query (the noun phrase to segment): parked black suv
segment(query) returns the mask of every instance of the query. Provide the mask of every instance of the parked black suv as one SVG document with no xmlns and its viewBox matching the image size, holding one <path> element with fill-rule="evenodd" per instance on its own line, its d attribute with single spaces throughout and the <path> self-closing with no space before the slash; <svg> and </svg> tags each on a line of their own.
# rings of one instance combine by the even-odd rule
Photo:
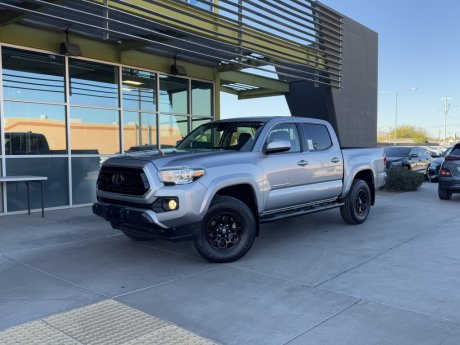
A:
<svg viewBox="0 0 460 345">
<path fill-rule="evenodd" d="M 439 174 L 439 179 L 438 192 L 439 198 L 443 200 L 447 200 L 451 199 L 453 193 L 460 193 L 460 143 L 457 143 L 453 148 L 449 155 L 445 157 L 445 159 L 440 169 Z"/>
<path fill-rule="evenodd" d="M 431 158 L 424 148 L 419 147 L 409 146 L 393 146 L 389 147 L 385 147 L 384 152 L 387 158 L 386 169 L 397 168 L 404 168 L 424 174 L 426 176 L 429 167 L 431 163 Z"/>
</svg>

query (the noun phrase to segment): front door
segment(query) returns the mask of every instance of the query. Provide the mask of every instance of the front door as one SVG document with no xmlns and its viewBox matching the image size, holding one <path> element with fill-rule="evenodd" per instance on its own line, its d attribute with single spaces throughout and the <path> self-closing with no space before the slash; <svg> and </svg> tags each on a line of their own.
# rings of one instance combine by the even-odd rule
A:
<svg viewBox="0 0 460 345">
<path fill-rule="evenodd" d="M 284 123 L 276 126 L 271 130 L 267 138 L 267 143 L 275 139 L 287 141 L 291 143 L 291 149 L 285 152 L 265 154 L 261 161 L 264 175 L 263 187 L 266 190 L 265 211 L 280 209 L 306 203 L 308 198 L 305 187 L 309 180 L 308 161 L 307 153 L 302 152 L 298 129 L 295 124 Z"/>
</svg>

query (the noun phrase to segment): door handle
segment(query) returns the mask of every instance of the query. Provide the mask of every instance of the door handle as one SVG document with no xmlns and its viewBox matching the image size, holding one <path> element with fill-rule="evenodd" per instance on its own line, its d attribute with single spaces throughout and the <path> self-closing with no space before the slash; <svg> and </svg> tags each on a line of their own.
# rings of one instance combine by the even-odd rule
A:
<svg viewBox="0 0 460 345">
<path fill-rule="evenodd" d="M 309 164 L 308 161 L 302 160 L 300 161 L 296 164 L 303 167 L 308 165 Z"/>
<path fill-rule="evenodd" d="M 340 159 L 336 157 L 333 157 L 331 160 L 332 163 L 336 163 L 340 162 Z"/>
</svg>

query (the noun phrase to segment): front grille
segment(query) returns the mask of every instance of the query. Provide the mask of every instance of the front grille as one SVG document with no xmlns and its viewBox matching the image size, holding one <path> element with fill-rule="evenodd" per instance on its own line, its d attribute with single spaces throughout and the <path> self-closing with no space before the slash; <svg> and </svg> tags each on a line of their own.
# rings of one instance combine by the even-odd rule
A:
<svg viewBox="0 0 460 345">
<path fill-rule="evenodd" d="M 99 176 L 97 183 L 98 189 L 102 191 L 121 194 L 133 195 L 140 196 L 145 194 L 150 188 L 147 177 L 141 168 L 111 167 L 102 167 Z"/>
</svg>

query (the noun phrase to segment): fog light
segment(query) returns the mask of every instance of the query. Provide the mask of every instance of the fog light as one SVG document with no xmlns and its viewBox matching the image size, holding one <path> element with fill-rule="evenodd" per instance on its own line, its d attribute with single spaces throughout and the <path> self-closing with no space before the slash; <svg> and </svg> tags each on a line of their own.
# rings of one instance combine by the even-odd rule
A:
<svg viewBox="0 0 460 345">
<path fill-rule="evenodd" d="M 169 209 L 174 210 L 177 208 L 177 202 L 174 200 L 170 200 L 168 203 L 168 205 Z"/>
<path fill-rule="evenodd" d="M 165 199 L 163 202 L 163 208 L 167 211 L 172 211 L 177 210 L 179 205 L 178 204 L 178 200 L 176 199 Z"/>
</svg>

